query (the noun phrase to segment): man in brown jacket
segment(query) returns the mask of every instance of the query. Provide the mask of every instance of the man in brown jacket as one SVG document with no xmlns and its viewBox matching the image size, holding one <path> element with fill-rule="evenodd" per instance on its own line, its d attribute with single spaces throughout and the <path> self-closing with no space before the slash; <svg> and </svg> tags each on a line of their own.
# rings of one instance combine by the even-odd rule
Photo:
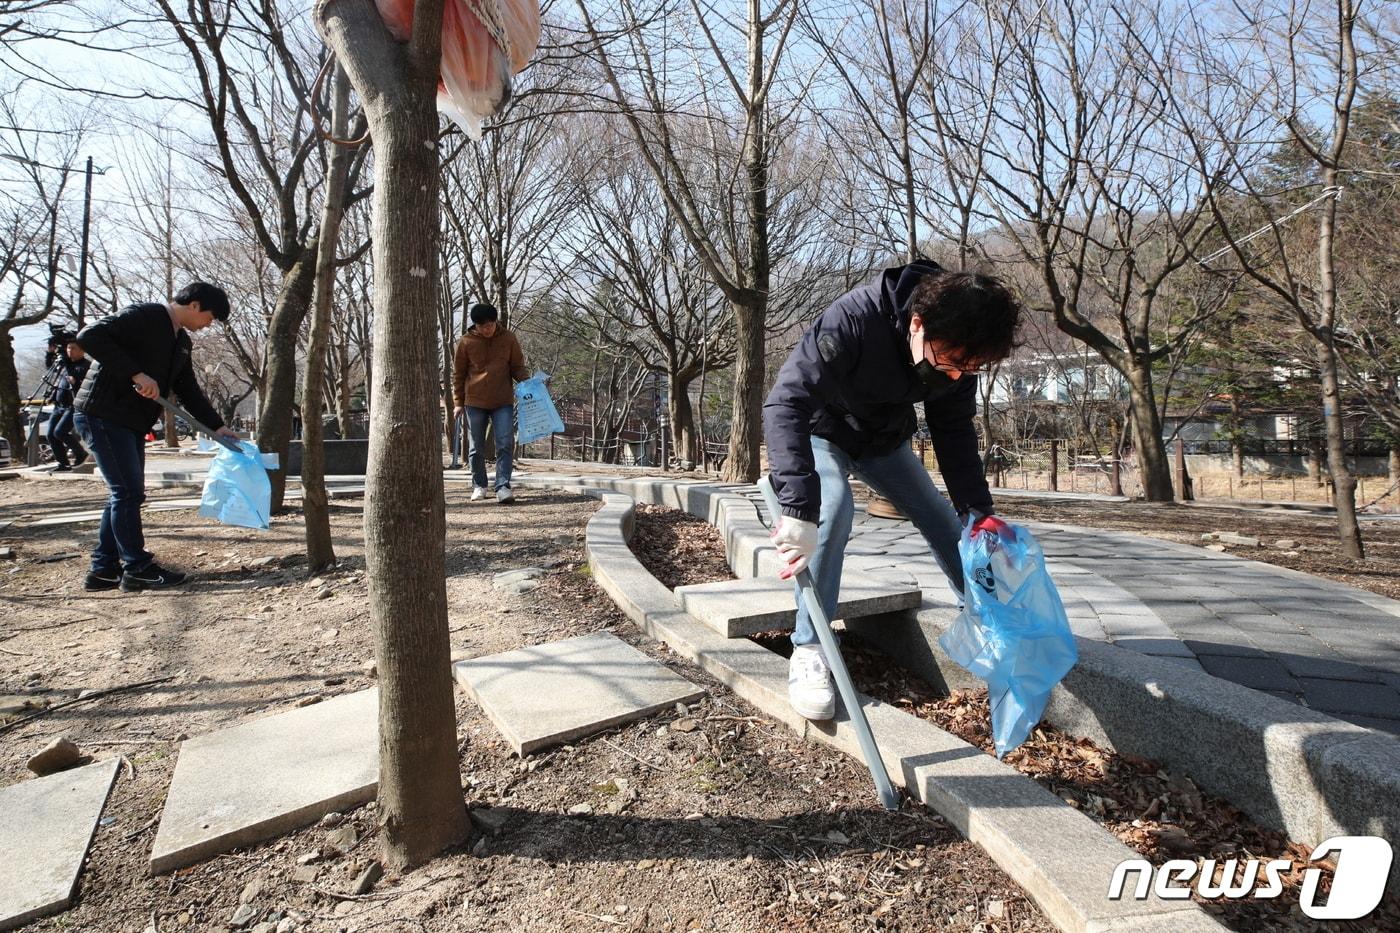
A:
<svg viewBox="0 0 1400 933">
<path fill-rule="evenodd" d="M 497 502 L 512 502 L 511 478 L 514 431 L 513 414 L 514 382 L 529 379 L 521 348 L 515 336 L 498 323 L 498 311 L 493 305 L 474 304 L 469 312 L 472 325 L 456 345 L 454 357 L 454 418 L 467 414 L 470 439 L 470 463 L 473 474 L 472 502 L 484 499 L 488 492 L 484 448 L 487 423 L 491 424 L 496 446 L 496 473 L 494 486 Z"/>
</svg>

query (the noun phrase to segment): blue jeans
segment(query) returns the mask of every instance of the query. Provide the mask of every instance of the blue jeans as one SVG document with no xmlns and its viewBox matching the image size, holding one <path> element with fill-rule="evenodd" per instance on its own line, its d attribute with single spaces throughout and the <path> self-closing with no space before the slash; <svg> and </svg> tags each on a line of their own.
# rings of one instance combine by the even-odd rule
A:
<svg viewBox="0 0 1400 933">
<path fill-rule="evenodd" d="M 145 447 L 143 433 L 114 422 L 79 411 L 74 414 L 74 425 L 94 458 L 109 488 L 109 499 L 100 521 L 98 541 L 91 554 L 91 569 L 95 572 L 139 572 L 153 563 L 153 555 L 145 549 L 140 508 L 144 500 L 144 463 Z"/>
<path fill-rule="evenodd" d="M 485 438 L 488 421 L 491 426 L 494 437 L 496 454 L 496 468 L 495 489 L 510 486 L 512 465 L 514 427 L 513 422 L 513 406 L 508 405 L 492 409 L 467 406 L 466 411 L 469 428 L 469 456 L 475 487 L 488 487 L 485 460 Z"/>
<path fill-rule="evenodd" d="M 74 420 L 74 409 L 56 407 L 50 416 L 48 427 L 48 440 L 55 462 L 61 465 L 69 465 L 69 452 L 77 456 L 81 453 L 75 446 L 71 436 Z"/>
<path fill-rule="evenodd" d="M 847 476 L 852 473 L 909 518 L 931 547 L 935 559 L 957 593 L 963 593 L 963 573 L 958 548 L 961 526 L 955 509 L 935 487 L 928 472 L 907 443 L 888 453 L 854 458 L 822 437 L 812 437 L 811 441 L 821 493 L 821 503 L 817 546 L 809 566 L 818 597 L 829 619 L 835 616 L 845 552 L 853 523 L 854 503 Z M 795 590 L 797 609 L 796 625 L 791 640 L 794 646 L 815 644 L 819 641 L 799 590 Z"/>
</svg>

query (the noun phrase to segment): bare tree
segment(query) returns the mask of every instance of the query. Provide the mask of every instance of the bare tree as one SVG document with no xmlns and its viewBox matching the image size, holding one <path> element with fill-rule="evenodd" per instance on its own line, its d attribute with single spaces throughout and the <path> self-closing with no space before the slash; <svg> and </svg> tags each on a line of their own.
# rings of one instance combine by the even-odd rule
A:
<svg viewBox="0 0 1400 933">
<path fill-rule="evenodd" d="M 442 0 L 417 0 L 411 34 L 402 42 L 389 33 L 372 0 L 317 0 L 315 20 L 362 100 L 375 152 L 373 209 L 374 307 L 374 382 L 364 526 L 372 626 L 380 675 L 379 780 L 383 856 L 396 867 L 416 864 L 465 839 L 469 830 L 459 776 L 447 620 L 444 501 L 436 366 L 439 210 L 438 118 L 435 101 L 441 51 Z"/>
<path fill-rule="evenodd" d="M 703 371 L 721 371 L 734 361 L 733 318 L 724 311 L 724 299 L 700 267 L 699 262 L 672 221 L 650 174 L 637 158 L 615 157 L 609 160 L 590 161 L 598 169 L 579 188 L 583 193 L 576 227 L 575 262 L 590 289 L 608 298 L 597 309 L 615 325 L 597 328 L 597 337 L 617 340 L 652 372 L 664 374 L 671 449 L 679 459 L 699 464 L 703 457 L 689 392 Z M 599 129 L 598 148 L 611 150 L 619 142 L 614 135 Z"/>
<path fill-rule="evenodd" d="M 289 448 L 296 381 L 297 336 L 311 302 L 318 249 L 308 191 L 319 181 L 308 174 L 308 162 L 321 142 L 304 117 L 309 82 L 305 71 L 316 68 L 306 38 L 289 31 L 289 21 L 277 0 L 257 0 L 238 4 L 188 3 L 179 10 L 173 0 L 154 0 L 164 24 L 174 35 L 196 82 L 188 102 L 208 121 L 213 151 L 204 164 L 219 177 L 240 206 L 250 234 L 281 275 L 278 296 L 267 325 L 256 430 L 260 449 L 277 453 L 285 464 Z M 274 511 L 282 507 L 286 473 L 280 469 L 271 472 Z"/>
<path fill-rule="evenodd" d="M 0 311 L 0 430 L 15 452 L 28 448 L 20 414 L 21 391 L 16 368 L 12 333 L 16 328 L 41 322 L 66 302 L 59 286 L 62 261 L 72 248 L 68 230 L 64 223 L 63 196 L 71 177 L 82 132 L 58 138 L 47 145 L 34 143 L 21 125 L 13 98 L 0 98 L 0 112 L 8 129 L 0 131 L 1 165 L 13 169 L 17 185 L 0 187 Z"/>
<path fill-rule="evenodd" d="M 1158 299 L 1211 233 L 1212 220 L 1206 199 L 1217 175 L 1179 157 L 1179 144 L 1163 129 L 1172 96 L 1190 93 L 1189 74 L 1143 63 L 1144 54 L 1174 62 L 1182 38 L 1139 3 L 1086 9 L 1068 0 L 1048 4 L 1012 5 L 994 19 L 1007 44 L 998 97 L 988 101 L 996 125 L 988 140 L 986 183 L 990 208 L 1014 257 L 1040 271 L 1037 304 L 1063 331 L 1093 348 L 1127 383 L 1144 496 L 1152 502 L 1174 498 L 1153 371 L 1219 307 L 1203 306 L 1185 318 L 1171 314 Z"/>
<path fill-rule="evenodd" d="M 1341 186 L 1350 152 L 1348 146 L 1361 73 L 1356 35 L 1361 3 L 1356 1 L 1282 3 L 1266 0 L 1237 8 L 1244 39 L 1236 31 L 1216 38 L 1203 57 L 1218 80 L 1252 102 L 1263 91 L 1262 103 L 1308 162 L 1311 200 L 1302 206 L 1268 185 L 1269 178 L 1256 171 L 1262 146 L 1247 139 L 1230 149 L 1229 179 L 1234 191 L 1213 193 L 1208 201 L 1221 228 L 1228 252 L 1268 299 L 1289 310 L 1297 326 L 1311 338 L 1320 384 L 1322 417 L 1326 434 L 1327 461 L 1343 554 L 1357 559 L 1365 555 L 1355 511 L 1355 480 L 1346 461 L 1345 430 L 1338 349 L 1339 299 L 1336 248 Z M 1310 258 L 1305 262 L 1288 245 L 1289 222 L 1303 210 L 1315 210 L 1316 236 Z M 1221 138 L 1221 126 L 1208 124 L 1206 132 L 1184 134 L 1200 161 L 1210 139 Z M 1192 102 L 1183 99 L 1180 110 L 1187 113 Z"/>
<path fill-rule="evenodd" d="M 561 280 L 568 270 L 552 250 L 562 223 L 577 202 L 579 193 L 570 166 L 577 146 L 561 115 L 548 109 L 550 97 L 528 95 L 505 111 L 496 123 L 486 128 L 478 144 L 457 133 L 450 138 L 457 145 L 445 161 L 444 208 L 450 230 L 461 250 L 463 292 L 497 307 L 503 326 L 521 327 L 530 306 L 520 299 L 547 291 Z"/>
<path fill-rule="evenodd" d="M 608 35 L 583 0 L 576 0 L 591 50 L 604 74 L 610 104 L 622 115 L 676 222 L 712 280 L 725 296 L 735 320 L 736 351 L 733 416 L 724 476 L 731 481 L 750 482 L 758 478 L 762 399 L 766 382 L 765 352 L 766 321 L 773 271 L 770 237 L 774 193 L 770 172 L 777 142 L 788 128 L 788 112 L 771 98 L 796 17 L 796 0 L 776 0 L 765 14 L 761 0 L 746 0 L 744 21 L 725 33 L 728 22 L 717 12 L 694 3 L 684 13 L 677 0 L 663 0 L 659 8 L 643 12 L 630 0 L 623 0 L 618 11 L 618 31 Z M 680 87 L 671 62 L 679 52 L 697 76 Z M 694 28 L 697 40 L 687 47 L 671 26 L 684 16 Z M 729 64 L 739 59 L 745 63 L 742 72 Z"/>
<path fill-rule="evenodd" d="M 302 429 L 302 467 L 301 478 L 308 563 L 312 573 L 334 566 L 335 558 L 329 523 L 328 499 L 325 484 L 325 457 L 322 425 L 324 376 L 337 265 L 337 248 L 354 153 L 349 138 L 349 110 L 350 84 L 342 68 L 336 65 L 332 82 L 331 133 L 333 144 L 324 195 L 319 235 L 314 308 L 308 336 L 301 395 Z"/>
</svg>

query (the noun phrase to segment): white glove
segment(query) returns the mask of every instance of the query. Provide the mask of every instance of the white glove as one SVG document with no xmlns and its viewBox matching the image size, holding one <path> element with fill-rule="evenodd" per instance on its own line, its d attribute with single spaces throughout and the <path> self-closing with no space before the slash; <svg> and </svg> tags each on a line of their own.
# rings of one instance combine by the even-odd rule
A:
<svg viewBox="0 0 1400 933">
<path fill-rule="evenodd" d="M 787 565 L 778 575 L 783 579 L 789 579 L 807 567 L 816 548 L 818 539 L 818 527 L 816 523 L 807 521 L 784 515 L 770 536 L 776 546 L 777 552 Z"/>
</svg>

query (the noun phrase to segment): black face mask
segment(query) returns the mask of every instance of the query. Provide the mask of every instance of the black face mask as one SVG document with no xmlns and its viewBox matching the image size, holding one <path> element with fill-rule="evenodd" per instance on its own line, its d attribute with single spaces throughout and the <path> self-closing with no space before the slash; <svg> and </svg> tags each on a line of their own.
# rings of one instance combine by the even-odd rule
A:
<svg viewBox="0 0 1400 933">
<path fill-rule="evenodd" d="M 922 359 L 914 368 L 916 376 L 924 387 L 931 390 L 944 390 L 952 387 L 955 381 L 949 374 L 937 368 L 926 359 Z"/>
</svg>

